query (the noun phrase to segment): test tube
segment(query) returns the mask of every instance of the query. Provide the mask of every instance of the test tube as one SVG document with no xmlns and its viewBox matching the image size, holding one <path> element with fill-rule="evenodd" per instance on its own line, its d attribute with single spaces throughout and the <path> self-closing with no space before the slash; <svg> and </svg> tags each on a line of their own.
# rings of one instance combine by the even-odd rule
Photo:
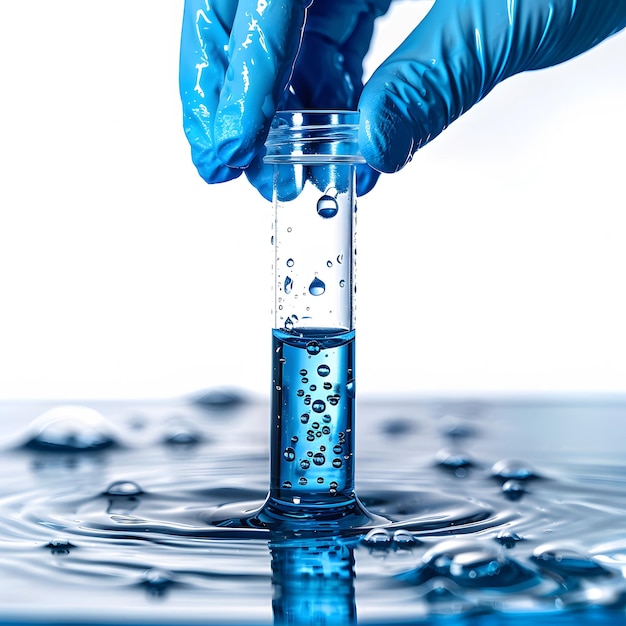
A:
<svg viewBox="0 0 626 626">
<path fill-rule="evenodd" d="M 349 111 L 287 111 L 276 114 L 266 145 L 265 163 L 273 164 L 274 250 L 273 366 L 270 453 L 270 492 L 265 507 L 265 514 L 282 520 L 331 522 L 350 519 L 358 525 L 365 514 L 354 493 L 355 365 L 354 340 L 355 283 L 354 279 L 356 194 L 355 189 L 355 165 L 365 161 L 359 154 L 357 141 L 358 113 Z"/>
</svg>

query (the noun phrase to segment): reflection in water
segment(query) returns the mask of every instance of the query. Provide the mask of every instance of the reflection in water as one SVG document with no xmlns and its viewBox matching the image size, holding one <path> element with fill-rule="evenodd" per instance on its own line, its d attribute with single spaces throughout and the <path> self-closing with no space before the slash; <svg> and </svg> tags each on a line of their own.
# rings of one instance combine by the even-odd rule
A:
<svg viewBox="0 0 626 626">
<path fill-rule="evenodd" d="M 356 623 L 356 608 L 354 588 L 354 543 L 339 537 L 311 538 L 289 537 L 273 537 L 269 544 L 272 557 L 272 581 L 274 592 L 272 604 L 275 626 L 349 626 Z"/>
</svg>

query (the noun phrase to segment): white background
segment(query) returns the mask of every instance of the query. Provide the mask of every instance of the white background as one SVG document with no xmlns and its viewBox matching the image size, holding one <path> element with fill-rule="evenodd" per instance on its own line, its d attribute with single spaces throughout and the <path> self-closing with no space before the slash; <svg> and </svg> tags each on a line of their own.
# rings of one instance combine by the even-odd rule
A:
<svg viewBox="0 0 626 626">
<path fill-rule="evenodd" d="M 58 0 L 0 3 L 0 59 L 2 90 L 0 118 L 0 398 L 165 397 L 226 384 L 267 396 L 270 374 L 270 206 L 243 180 L 209 188 L 195 173 L 182 129 L 177 89 L 178 40 L 183 0 Z M 626 139 L 626 32 L 561 67 L 511 78 L 415 157 L 400 174 L 384 177 L 373 192 L 358 202 L 358 378 L 360 394 L 580 391 L 626 391 L 624 143 Z M 381 22 L 368 66 L 370 70 L 399 43 L 408 24 L 416 24 L 429 4 L 398 1 L 390 17 Z"/>
</svg>

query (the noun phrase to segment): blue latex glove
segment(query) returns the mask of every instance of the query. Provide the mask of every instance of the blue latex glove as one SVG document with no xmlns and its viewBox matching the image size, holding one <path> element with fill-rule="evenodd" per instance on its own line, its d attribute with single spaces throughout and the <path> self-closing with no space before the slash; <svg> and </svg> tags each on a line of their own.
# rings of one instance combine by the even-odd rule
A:
<svg viewBox="0 0 626 626">
<path fill-rule="evenodd" d="M 262 163 L 263 144 L 276 109 L 305 108 L 361 109 L 360 148 L 372 169 L 364 167 L 357 172 L 357 191 L 362 195 L 374 186 L 378 172 L 393 172 L 401 169 L 418 149 L 440 133 L 504 79 L 519 72 L 552 66 L 582 53 L 626 26 L 626 0 L 437 0 L 424 20 L 362 87 L 362 61 L 368 49 L 375 19 L 387 10 L 390 0 L 317 0 L 307 9 L 308 0 L 186 0 L 181 44 L 180 85 L 187 136 L 192 146 L 192 157 L 201 176 L 209 183 L 231 180 L 245 171 L 250 181 L 268 199 L 271 194 L 271 170 Z"/>
</svg>

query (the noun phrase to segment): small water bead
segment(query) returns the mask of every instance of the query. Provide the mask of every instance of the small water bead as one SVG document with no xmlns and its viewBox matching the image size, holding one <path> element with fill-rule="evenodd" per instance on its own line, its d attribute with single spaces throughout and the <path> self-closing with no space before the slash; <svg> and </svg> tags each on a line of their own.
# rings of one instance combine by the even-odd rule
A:
<svg viewBox="0 0 626 626">
<path fill-rule="evenodd" d="M 300 420 L 302 424 L 307 424 L 309 420 L 310 416 L 308 413 L 304 413 L 300 416 Z"/>
<path fill-rule="evenodd" d="M 523 540 L 521 536 L 514 532 L 502 531 L 496 536 L 495 540 L 503 546 L 508 549 L 512 549 L 519 542 Z"/>
<path fill-rule="evenodd" d="M 307 376 L 308 372 L 306 369 L 300 369 L 299 374 L 304 377 L 305 376 Z"/>
<path fill-rule="evenodd" d="M 392 538 L 394 547 L 401 549 L 410 549 L 414 547 L 422 544 L 422 542 L 415 537 L 412 533 L 407 530 L 403 529 L 399 529 L 394 532 Z"/>
<path fill-rule="evenodd" d="M 335 445 L 333 449 L 333 452 L 336 454 L 340 454 L 344 451 L 343 450 L 342 446 L 338 445 Z"/>
<path fill-rule="evenodd" d="M 311 428 L 316 429 L 318 429 L 320 426 L 319 422 L 314 422 L 311 424 Z"/>
<path fill-rule="evenodd" d="M 339 254 L 336 259 L 338 264 L 342 264 L 343 262 L 343 254 Z"/>
<path fill-rule="evenodd" d="M 468 455 L 460 451 L 443 448 L 437 452 L 435 459 L 438 466 L 444 469 L 452 471 L 456 476 L 461 477 L 465 476 L 470 468 L 474 467 L 474 463 Z"/>
<path fill-rule="evenodd" d="M 315 384 L 311 384 L 309 388 L 310 391 L 315 391 L 317 390 L 317 386 Z"/>
<path fill-rule="evenodd" d="M 103 495 L 117 497 L 117 496 L 126 497 L 137 496 L 144 493 L 140 486 L 136 482 L 121 480 L 120 481 L 116 481 L 110 484 L 103 494 Z"/>
<path fill-rule="evenodd" d="M 287 267 L 293 267 L 294 263 L 294 260 L 292 258 L 288 258 L 286 262 Z"/>
<path fill-rule="evenodd" d="M 337 469 L 341 467 L 342 467 L 343 463 L 341 459 L 339 458 L 334 458 L 332 462 L 332 466 Z"/>
<path fill-rule="evenodd" d="M 302 459 L 300 462 L 300 467 L 304 470 L 305 470 L 309 469 L 310 465 L 310 461 L 307 459 Z"/>
<path fill-rule="evenodd" d="M 68 540 L 56 539 L 58 540 L 52 540 L 45 545 L 45 548 L 49 549 L 52 554 L 58 555 L 62 555 L 69 554 L 71 550 L 77 547 Z"/>
<path fill-rule="evenodd" d="M 293 283 L 292 279 L 288 276 L 287 276 L 284 281 L 284 290 L 285 294 L 290 294 L 292 290 L 293 284 Z"/>
<path fill-rule="evenodd" d="M 167 431 L 163 441 L 167 444 L 179 446 L 192 446 L 200 443 L 203 439 L 202 434 L 198 431 L 194 425 L 184 420 L 171 420 L 167 426 Z"/>
<path fill-rule="evenodd" d="M 311 397 L 308 393 L 304 398 L 303 403 L 308 406 L 311 404 Z"/>
<path fill-rule="evenodd" d="M 308 354 L 314 356 L 319 354 L 321 350 L 320 344 L 316 341 L 311 341 L 306 344 L 306 349 Z"/>
<path fill-rule="evenodd" d="M 491 471 L 493 477 L 505 481 L 512 479 L 523 481 L 538 478 L 539 476 L 530 465 L 520 461 L 507 459 L 503 459 L 494 464 Z"/>
<path fill-rule="evenodd" d="M 346 281 L 343 279 L 342 278 L 339 282 L 339 286 L 342 288 L 345 287 Z"/>
<path fill-rule="evenodd" d="M 323 422 L 328 424 L 329 423 L 333 420 L 332 419 L 331 415 L 327 414 L 323 414 L 325 415 L 322 418 Z"/>
<path fill-rule="evenodd" d="M 317 202 L 317 213 L 322 217 L 327 219 L 333 217 L 337 214 L 338 210 L 338 204 L 336 199 L 329 195 L 325 194 L 319 198 Z"/>
<path fill-rule="evenodd" d="M 44 412 L 29 425 L 23 447 L 36 450 L 71 452 L 95 451 L 117 446 L 118 442 L 112 424 L 97 411 L 88 407 L 71 405 L 57 407 Z"/>
<path fill-rule="evenodd" d="M 152 568 L 143 573 L 140 583 L 147 588 L 147 590 L 150 595 L 161 596 L 165 594 L 168 589 L 174 582 L 174 577 L 171 572 L 157 568 Z"/>
<path fill-rule="evenodd" d="M 325 435 L 329 435 L 331 431 L 329 426 L 323 426 L 322 429 L 322 434 Z"/>
<path fill-rule="evenodd" d="M 342 397 L 338 394 L 333 394 L 335 395 L 328 395 L 327 400 L 332 406 L 336 406 L 339 402 L 341 398 Z"/>
<path fill-rule="evenodd" d="M 324 478 L 320 476 L 320 477 L 317 478 L 317 483 L 319 484 L 323 484 L 324 482 Z"/>
<path fill-rule="evenodd" d="M 312 405 L 312 409 L 317 413 L 323 413 L 326 409 L 326 404 L 321 400 L 315 400 Z"/>
<path fill-rule="evenodd" d="M 298 441 L 298 437 L 294 435 L 294 436 L 291 437 L 291 442 L 293 443 L 297 443 Z"/>
<path fill-rule="evenodd" d="M 287 481 L 283 481 L 282 486 L 282 488 L 288 489 L 292 488 L 292 484 L 291 481 L 285 480 Z"/>
<path fill-rule="evenodd" d="M 367 533 L 365 537 L 360 542 L 369 548 L 377 550 L 383 549 L 385 550 L 391 547 L 392 543 L 392 536 L 390 532 L 383 528 L 374 528 Z"/>
<path fill-rule="evenodd" d="M 327 267 L 331 268 L 333 265 L 332 261 L 328 260 L 327 263 Z"/>
<path fill-rule="evenodd" d="M 303 397 L 305 392 L 301 389 L 299 389 L 298 391 L 297 389 L 296 395 L 299 397 Z"/>
<path fill-rule="evenodd" d="M 324 454 L 320 453 L 316 453 L 313 457 L 313 463 L 318 466 L 324 465 L 324 464 L 326 460 Z"/>
<path fill-rule="evenodd" d="M 288 447 L 283 451 L 283 456 L 286 461 L 290 462 L 294 461 L 296 456 L 294 448 L 290 447 Z"/>
<path fill-rule="evenodd" d="M 307 485 L 308 481 L 306 477 L 300 477 L 298 481 L 298 484 L 302 486 L 303 486 Z"/>
<path fill-rule="evenodd" d="M 320 364 L 322 365 L 318 366 L 317 371 L 318 375 L 322 377 L 325 377 L 329 375 L 331 370 L 329 366 L 325 364 Z"/>
<path fill-rule="evenodd" d="M 315 277 L 309 286 L 309 292 L 314 296 L 318 296 L 322 295 L 325 291 L 325 283 L 317 277 Z"/>
<path fill-rule="evenodd" d="M 331 383 L 327 381 L 323 383 L 323 386 L 324 390 L 328 390 L 327 391 L 332 389 L 332 383 Z"/>
<path fill-rule="evenodd" d="M 502 485 L 501 490 L 506 498 L 512 501 L 516 501 L 521 499 L 527 492 L 526 488 L 523 482 L 519 480 L 508 480 Z"/>
</svg>

